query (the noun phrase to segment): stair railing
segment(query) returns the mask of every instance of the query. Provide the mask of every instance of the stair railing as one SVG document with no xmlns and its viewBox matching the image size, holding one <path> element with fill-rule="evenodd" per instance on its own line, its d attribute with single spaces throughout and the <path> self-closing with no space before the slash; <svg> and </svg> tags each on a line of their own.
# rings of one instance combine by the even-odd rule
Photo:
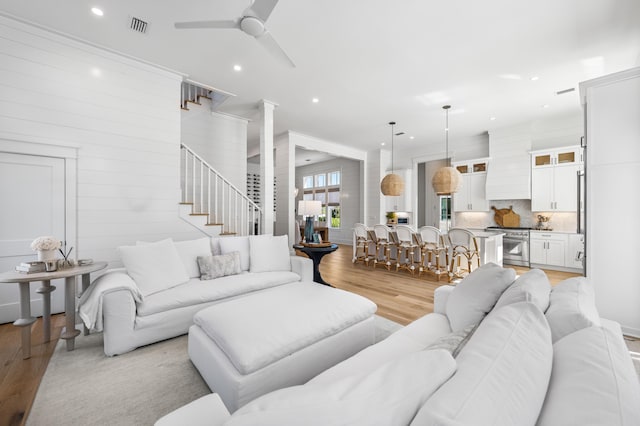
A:
<svg viewBox="0 0 640 426">
<path fill-rule="evenodd" d="M 241 191 L 186 145 L 181 144 L 181 150 L 182 174 L 181 178 L 182 204 L 192 204 L 192 214 L 208 216 L 208 225 L 222 225 L 222 234 L 253 235 L 260 234 L 261 230 L 263 215 L 262 209 Z"/>
</svg>

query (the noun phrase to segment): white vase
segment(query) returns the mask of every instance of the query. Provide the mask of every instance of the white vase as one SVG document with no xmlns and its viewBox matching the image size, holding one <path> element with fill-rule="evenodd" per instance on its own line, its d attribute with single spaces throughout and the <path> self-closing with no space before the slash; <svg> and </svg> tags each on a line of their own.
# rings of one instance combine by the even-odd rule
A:
<svg viewBox="0 0 640 426">
<path fill-rule="evenodd" d="M 38 250 L 37 253 L 37 260 L 39 261 L 43 261 L 52 260 L 56 259 L 57 251 L 55 250 Z"/>
</svg>

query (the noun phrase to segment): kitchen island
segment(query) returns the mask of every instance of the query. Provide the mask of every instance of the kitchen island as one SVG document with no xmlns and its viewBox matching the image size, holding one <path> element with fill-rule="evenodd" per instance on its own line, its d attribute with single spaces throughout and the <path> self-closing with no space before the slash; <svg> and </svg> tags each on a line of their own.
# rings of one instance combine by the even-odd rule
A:
<svg viewBox="0 0 640 426">
<path fill-rule="evenodd" d="M 488 231 L 476 229 L 470 229 L 476 238 L 480 255 L 480 264 L 483 265 L 490 262 L 503 266 L 503 237 L 504 233 L 497 231 Z"/>
</svg>

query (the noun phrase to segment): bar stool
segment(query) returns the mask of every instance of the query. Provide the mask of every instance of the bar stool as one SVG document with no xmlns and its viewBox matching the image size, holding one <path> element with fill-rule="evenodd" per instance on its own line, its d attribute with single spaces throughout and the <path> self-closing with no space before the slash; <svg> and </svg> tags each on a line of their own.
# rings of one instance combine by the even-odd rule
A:
<svg viewBox="0 0 640 426">
<path fill-rule="evenodd" d="M 376 253 L 373 262 L 373 267 L 382 266 L 389 270 L 391 267 L 391 253 L 390 230 L 386 225 L 380 224 L 376 224 L 373 228 L 373 235 L 375 238 Z"/>
<path fill-rule="evenodd" d="M 448 277 L 448 266 L 449 262 L 448 253 L 448 246 L 445 244 L 444 239 L 439 229 L 432 226 L 422 226 L 414 236 L 414 240 L 419 247 L 421 255 L 420 257 L 419 276 L 424 272 L 430 272 L 436 275 L 438 282 L 441 276 Z"/>
<path fill-rule="evenodd" d="M 367 227 L 361 223 L 356 223 L 354 227 L 354 250 L 352 262 L 355 263 L 361 261 L 368 266 L 370 259 L 370 245 L 374 242 L 370 239 Z"/>
<path fill-rule="evenodd" d="M 480 258 L 477 241 L 473 233 L 467 229 L 459 228 L 453 228 L 448 231 L 447 237 L 449 241 L 451 253 L 451 262 L 449 272 L 449 282 L 455 279 L 464 277 L 464 273 L 469 273 L 473 270 L 472 265 L 472 259 L 476 257 L 477 267 L 480 267 Z M 466 269 L 461 267 L 460 260 L 465 257 L 467 265 Z M 457 260 L 457 265 L 454 269 L 454 267 Z"/>
<path fill-rule="evenodd" d="M 403 269 L 410 271 L 412 275 L 414 274 L 418 264 L 415 259 L 415 256 L 418 250 L 418 246 L 414 241 L 413 237 L 414 233 L 413 229 L 407 225 L 397 225 L 396 228 L 397 241 L 395 243 L 397 251 L 397 257 L 396 270 Z"/>
</svg>

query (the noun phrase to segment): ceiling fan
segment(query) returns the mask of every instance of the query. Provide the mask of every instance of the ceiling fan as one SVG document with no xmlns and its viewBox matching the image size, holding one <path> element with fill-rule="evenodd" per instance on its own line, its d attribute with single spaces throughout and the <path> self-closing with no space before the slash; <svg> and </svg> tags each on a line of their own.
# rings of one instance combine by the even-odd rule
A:
<svg viewBox="0 0 640 426">
<path fill-rule="evenodd" d="M 283 63 L 292 67 L 296 67 L 294 63 L 288 56 L 275 40 L 269 31 L 265 28 L 265 23 L 278 2 L 278 0 L 255 0 L 248 8 L 243 11 L 242 16 L 234 20 L 220 20 L 204 21 L 176 22 L 174 25 L 176 29 L 201 29 L 205 28 L 222 29 L 239 29 L 245 33 L 255 38 L 270 54 Z"/>
</svg>

